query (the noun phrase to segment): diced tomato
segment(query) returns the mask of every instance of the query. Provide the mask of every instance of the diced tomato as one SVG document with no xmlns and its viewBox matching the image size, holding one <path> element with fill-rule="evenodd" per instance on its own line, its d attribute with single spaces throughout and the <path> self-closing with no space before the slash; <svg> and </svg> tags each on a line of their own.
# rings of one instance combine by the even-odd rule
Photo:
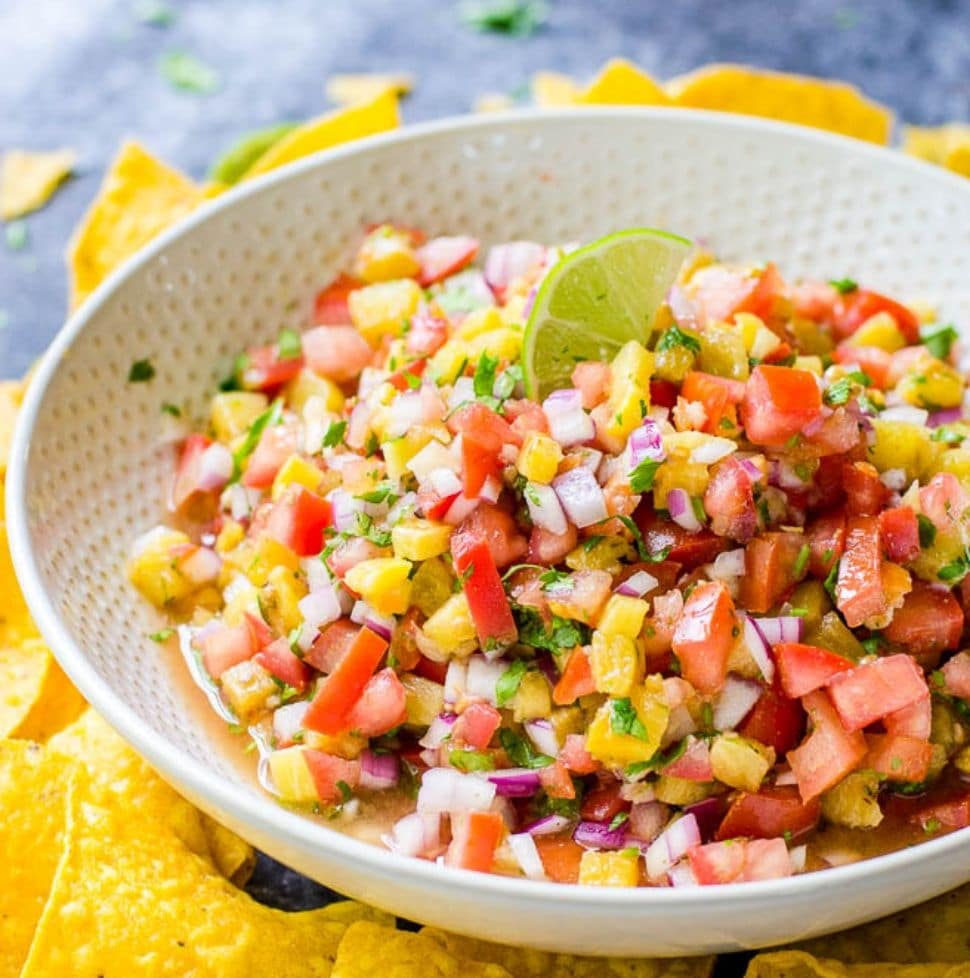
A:
<svg viewBox="0 0 970 978">
<path fill-rule="evenodd" d="M 510 443 L 517 444 L 521 441 L 502 417 L 481 402 L 476 401 L 459 407 L 448 419 L 447 424 L 453 434 L 462 433 L 464 437 L 471 438 L 487 452 L 497 454 L 504 445 Z"/>
<path fill-rule="evenodd" d="M 924 656 L 937 656 L 944 651 L 954 649 L 959 646 L 964 626 L 964 612 L 958 601 L 950 591 L 919 581 L 914 581 L 913 589 L 904 599 L 902 606 L 894 612 L 892 620 L 883 632 L 889 641 L 903 645 L 911 655 Z"/>
<path fill-rule="evenodd" d="M 844 338 L 850 336 L 866 321 L 878 313 L 885 312 L 892 316 L 908 344 L 915 344 L 919 342 L 919 322 L 915 314 L 905 306 L 877 292 L 868 289 L 858 288 L 839 296 L 833 310 L 833 327 L 837 336 Z"/>
<path fill-rule="evenodd" d="M 942 827 L 953 830 L 970 826 L 970 788 L 965 786 L 961 789 L 951 790 L 943 799 L 935 799 L 931 802 L 919 807 L 911 819 L 918 822 L 928 832 L 934 827 Z"/>
<path fill-rule="evenodd" d="M 928 740 L 931 734 L 932 726 L 932 701 L 930 696 L 926 696 L 907 707 L 889 714 L 883 718 L 883 725 L 887 733 L 901 735 L 923 740 Z"/>
<path fill-rule="evenodd" d="M 571 379 L 573 386 L 582 392 L 582 405 L 585 409 L 590 410 L 606 398 L 610 382 L 610 368 L 607 363 L 600 361 L 584 361 L 577 364 L 571 375 Z"/>
<path fill-rule="evenodd" d="M 806 717 L 800 701 L 786 698 L 777 687 L 767 687 L 755 704 L 751 711 L 739 726 L 738 731 L 743 736 L 757 740 L 773 748 L 778 756 L 783 756 L 800 742 L 805 729 Z"/>
<path fill-rule="evenodd" d="M 266 428 L 262 433 L 255 449 L 249 459 L 241 480 L 245 486 L 253 488 L 269 488 L 279 470 L 289 457 L 297 451 L 298 443 L 298 425 L 284 423 Z"/>
<path fill-rule="evenodd" d="M 348 618 L 341 618 L 326 627 L 316 639 L 308 652 L 304 655 L 304 661 L 325 674 L 332 672 L 340 660 L 353 643 L 360 627 Z"/>
<path fill-rule="evenodd" d="M 839 782 L 859 764 L 867 750 L 866 738 L 858 731 L 849 731 L 844 728 L 830 698 L 824 690 L 818 690 L 807 695 L 802 701 L 812 721 L 812 730 L 802 744 L 788 752 L 787 760 L 796 779 L 802 800 L 807 803 L 816 798 Z"/>
<path fill-rule="evenodd" d="M 569 524 L 565 533 L 561 534 L 556 534 L 535 525 L 530 533 L 527 559 L 529 562 L 549 566 L 559 563 L 576 547 L 578 536 L 576 529 L 573 525 Z"/>
<path fill-rule="evenodd" d="M 807 529 L 807 534 L 810 551 L 809 571 L 814 576 L 824 579 L 828 574 L 834 562 L 840 559 L 844 551 L 846 531 L 846 517 L 843 511 L 839 510 L 818 516 Z"/>
<path fill-rule="evenodd" d="M 502 508 L 483 502 L 461 523 L 451 537 L 452 552 L 467 549 L 479 542 L 485 542 L 497 568 L 504 568 L 521 559 L 527 552 L 528 544 L 512 517 Z"/>
<path fill-rule="evenodd" d="M 313 317 L 314 324 L 331 325 L 349 324 L 351 320 L 348 305 L 349 293 L 365 284 L 360 281 L 341 273 L 334 281 L 316 296 Z"/>
<path fill-rule="evenodd" d="M 733 429 L 736 425 L 737 416 L 735 408 L 744 398 L 745 386 L 742 382 L 698 371 L 690 371 L 685 378 L 680 391 L 682 397 L 688 400 L 700 403 L 704 406 L 706 418 L 703 430 L 711 434 L 724 434 L 725 429 Z"/>
<path fill-rule="evenodd" d="M 420 358 L 410 362 L 398 370 L 389 377 L 388 381 L 396 390 L 404 392 L 410 389 L 414 379 L 422 377 L 427 367 L 427 358 Z"/>
<path fill-rule="evenodd" d="M 786 877 L 793 874 L 793 867 L 785 840 L 781 838 L 772 839 L 754 839 L 747 841 L 745 849 L 745 867 L 743 879 L 747 881 L 767 880 Z"/>
<path fill-rule="evenodd" d="M 714 693 L 720 689 L 726 676 L 728 655 L 734 642 L 736 622 L 733 602 L 725 583 L 719 582 L 701 582 L 696 586 L 685 603 L 683 612 L 674 632 L 672 647 L 680 662 L 683 677 L 702 693 Z"/>
<path fill-rule="evenodd" d="M 462 439 L 462 459 L 463 491 L 465 496 L 470 499 L 477 499 L 488 477 L 498 477 L 501 470 L 501 463 L 497 454 L 489 451 L 487 447 L 475 441 L 471 436 L 466 434 Z"/>
<path fill-rule="evenodd" d="M 456 500 L 460 497 L 462 493 L 457 493 L 440 497 L 431 490 L 420 489 L 418 494 L 420 511 L 429 519 L 442 520 Z"/>
<path fill-rule="evenodd" d="M 711 518 L 711 528 L 715 534 L 742 542 L 749 540 L 757 533 L 758 523 L 751 478 L 740 461 L 730 456 L 713 466 L 711 477 L 703 498 L 704 508 Z"/>
<path fill-rule="evenodd" d="M 742 792 L 732 803 L 715 836 L 718 841 L 739 837 L 760 838 L 771 838 L 785 836 L 788 832 L 792 838 L 812 829 L 818 824 L 821 813 L 821 806 L 817 799 L 804 803 L 795 786 L 771 786 L 763 788 L 756 793 Z"/>
<path fill-rule="evenodd" d="M 394 670 L 390 668 L 386 668 L 373 675 L 367 682 L 359 698 L 351 710 L 348 720 L 348 728 L 359 732 L 365 737 L 375 737 L 384 734 L 403 723 L 406 718 L 406 690 Z"/>
<path fill-rule="evenodd" d="M 463 580 L 464 590 L 480 644 L 486 650 L 507 645 L 515 641 L 518 636 L 517 627 L 494 560 L 486 542 L 482 540 L 469 544 L 452 536 L 452 554 L 456 570 Z"/>
<path fill-rule="evenodd" d="M 865 762 L 865 767 L 874 770 L 883 777 L 891 781 L 918 783 L 925 779 L 929 771 L 933 755 L 933 746 L 927 741 L 902 735 L 886 734 L 868 734 L 866 738 L 869 749 Z"/>
<path fill-rule="evenodd" d="M 847 512 L 851 516 L 873 516 L 878 514 L 883 507 L 889 492 L 879 479 L 879 473 L 870 462 L 845 462 L 842 471 L 843 485 L 846 495 Z"/>
<path fill-rule="evenodd" d="M 679 389 L 677 385 L 669 381 L 657 379 L 650 380 L 650 401 L 652 405 L 663 407 L 672 408 L 676 405 L 679 394 Z"/>
<path fill-rule="evenodd" d="M 768 264 L 763 270 L 747 273 L 716 265 L 700 269 L 693 275 L 690 285 L 690 296 L 703 321 L 727 321 L 737 312 L 750 312 L 764 319 L 770 319 L 774 313 L 776 302 L 785 289 L 785 285 L 774 264 Z"/>
<path fill-rule="evenodd" d="M 839 566 L 836 591 L 837 605 L 850 628 L 858 627 L 867 619 L 885 614 L 886 598 L 882 588 L 879 525 L 877 518 L 870 516 L 855 516 L 848 519 L 845 551 Z"/>
<path fill-rule="evenodd" d="M 328 734 L 340 733 L 349 728 L 347 722 L 352 710 L 388 647 L 387 641 L 363 625 L 330 673 L 323 681 L 305 716 L 305 728 Z"/>
<path fill-rule="evenodd" d="M 838 407 L 818 425 L 813 423 L 811 434 L 805 434 L 805 440 L 822 460 L 835 455 L 843 455 L 852 451 L 860 443 L 860 431 L 859 424 L 855 416 L 842 407 Z M 831 505 L 834 499 L 824 494 L 816 473 L 813 488 L 822 491 L 820 497 L 826 505 Z"/>
<path fill-rule="evenodd" d="M 628 812 L 632 806 L 631 802 L 623 799 L 620 793 L 620 783 L 614 780 L 599 784 L 590 790 L 584 798 L 580 810 L 582 820 L 609 823 L 621 812 Z"/>
<path fill-rule="evenodd" d="M 413 671 L 418 675 L 437 683 L 443 686 L 448 669 L 448 662 L 437 662 L 421 655 Z"/>
<path fill-rule="evenodd" d="M 242 371 L 241 382 L 244 389 L 258 391 L 273 391 L 294 378 L 303 367 L 304 359 L 302 354 L 294 357 L 281 357 L 277 345 L 250 348 L 246 355 L 246 365 Z"/>
<path fill-rule="evenodd" d="M 351 568 L 366 560 L 388 555 L 389 549 L 379 547 L 371 541 L 363 537 L 351 537 L 345 540 L 340 541 L 326 559 L 327 565 L 334 575 L 342 579 Z"/>
<path fill-rule="evenodd" d="M 564 762 L 557 760 L 553 763 L 538 770 L 541 787 L 550 798 L 571 799 L 576 798 L 576 787 Z"/>
<path fill-rule="evenodd" d="M 679 778 L 687 781 L 708 782 L 715 780 L 710 762 L 710 752 L 707 741 L 700 739 L 692 739 L 684 753 L 661 770 L 662 776 Z"/>
<path fill-rule="evenodd" d="M 559 706 L 565 706 L 571 704 L 579 697 L 593 693 L 596 689 L 591 667 L 588 656 L 582 647 L 576 647 L 571 653 L 561 676 L 553 689 L 552 696 L 554 703 Z"/>
<path fill-rule="evenodd" d="M 792 286 L 790 293 L 793 305 L 793 311 L 797 317 L 810 319 L 821 323 L 828 322 L 831 318 L 835 302 L 839 294 L 837 290 L 827 282 L 815 281 L 806 281 Z"/>
<path fill-rule="evenodd" d="M 919 489 L 920 509 L 934 524 L 939 531 L 944 532 L 952 528 L 960 519 L 970 502 L 970 498 L 959 481 L 952 473 L 944 472 L 935 475 L 926 486 Z"/>
<path fill-rule="evenodd" d="M 214 442 L 203 434 L 193 433 L 186 438 L 183 444 L 176 473 L 171 490 L 170 507 L 173 511 L 180 509 L 187 501 L 197 493 L 205 491 L 200 483 L 201 469 L 203 455 Z"/>
<path fill-rule="evenodd" d="M 634 514 L 634 519 L 640 529 L 647 551 L 653 555 L 667 551 L 667 559 L 681 565 L 683 570 L 688 571 L 711 561 L 729 547 L 729 541 L 704 529 L 694 535 L 677 524 L 658 515 L 649 501 L 645 500 L 638 507 Z"/>
<path fill-rule="evenodd" d="M 452 817 L 452 839 L 445 856 L 446 865 L 482 872 L 490 872 L 494 862 L 495 851 L 505 831 L 505 823 L 500 813 L 488 811 L 477 811 L 457 814 Z"/>
<path fill-rule="evenodd" d="M 889 559 L 899 563 L 905 563 L 915 559 L 920 554 L 919 528 L 915 512 L 908 506 L 901 506 L 884 510 L 879 514 L 880 535 Z"/>
<path fill-rule="evenodd" d="M 782 838 L 760 839 L 735 839 L 715 842 L 692 848 L 688 854 L 689 864 L 699 884 L 704 885 L 724 884 L 739 881 L 749 881 L 773 879 L 792 875 L 793 869 L 785 842 Z"/>
<path fill-rule="evenodd" d="M 797 643 L 779 643 L 773 647 L 774 657 L 778 667 L 781 686 L 788 697 L 799 698 L 826 684 L 837 673 L 852 669 L 856 665 L 853 661 L 817 646 Z"/>
<path fill-rule="evenodd" d="M 252 641 L 254 648 L 260 649 L 267 645 L 274 640 L 274 634 L 272 630 L 261 617 L 251 612 L 247 611 L 243 613 L 248 628 L 249 628 Z"/>
<path fill-rule="evenodd" d="M 355 327 L 349 325 L 318 326 L 303 334 L 303 347 L 304 357 L 309 368 L 319 375 L 340 383 L 354 380 L 374 357 L 374 351 Z"/>
<path fill-rule="evenodd" d="M 266 532 L 300 556 L 310 556 L 319 553 L 323 548 L 324 530 L 332 525 L 333 519 L 332 507 L 329 501 L 301 486 L 295 484 L 273 506 L 266 525 Z"/>
<path fill-rule="evenodd" d="M 417 257 L 420 263 L 418 282 L 422 287 L 426 287 L 456 273 L 473 261 L 478 252 L 479 244 L 477 239 L 466 236 L 445 236 L 431 239 L 417 249 Z"/>
<path fill-rule="evenodd" d="M 254 656 L 255 660 L 272 675 L 301 694 L 305 691 L 311 677 L 310 669 L 291 649 L 287 639 L 283 637 L 272 642 Z"/>
<path fill-rule="evenodd" d="M 929 694 L 928 688 L 921 669 L 908 654 L 897 654 L 861 664 L 848 672 L 838 673 L 829 683 L 828 692 L 844 727 L 851 731 L 857 731 L 892 713 L 911 705 Z"/>
<path fill-rule="evenodd" d="M 790 532 L 773 531 L 765 533 L 749 542 L 745 549 L 745 574 L 740 580 L 740 600 L 742 605 L 752 612 L 761 613 L 768 612 L 785 597 L 798 582 L 794 573 L 804 541 L 804 535 Z"/>
<path fill-rule="evenodd" d="M 313 749 L 304 749 L 303 755 L 321 801 L 331 803 L 343 800 L 342 784 L 351 790 L 358 785 L 360 776 L 360 766 L 357 760 L 349 760 Z"/>
<path fill-rule="evenodd" d="M 479 750 L 483 750 L 488 747 L 495 733 L 501 724 L 502 716 L 496 708 L 486 703 L 471 703 L 459 716 L 452 728 L 452 742 Z"/>
<path fill-rule="evenodd" d="M 251 658 L 257 650 L 251 631 L 246 624 L 232 627 L 224 626 L 215 627 L 198 640 L 202 652 L 203 662 L 207 672 L 217 680 L 230 668 Z"/>
<path fill-rule="evenodd" d="M 581 856 L 585 850 L 567 834 L 545 835 L 535 836 L 534 840 L 547 877 L 554 882 L 565 883 L 578 883 Z"/>
<path fill-rule="evenodd" d="M 595 773 L 601 765 L 586 749 L 586 739 L 584 734 L 567 734 L 559 753 L 558 758 L 571 772 L 581 775 Z"/>
<path fill-rule="evenodd" d="M 942 672 L 944 677 L 946 689 L 950 694 L 970 701 L 970 652 L 964 651 L 950 659 L 943 667 Z"/>
<path fill-rule="evenodd" d="M 742 417 L 748 440 L 761 445 L 782 445 L 790 438 L 802 432 L 803 428 L 820 414 L 822 404 L 820 391 L 815 375 L 809 371 L 786 367 L 759 365 L 752 373 L 747 383 L 742 404 Z"/>
<path fill-rule="evenodd" d="M 437 307 L 422 306 L 411 316 L 411 327 L 405 338 L 405 348 L 410 355 L 427 357 L 433 355 L 448 339 L 448 320 L 443 315 L 439 315 Z"/>
<path fill-rule="evenodd" d="M 843 343 L 838 346 L 833 354 L 833 359 L 840 364 L 856 364 L 870 379 L 875 387 L 885 390 L 889 385 L 889 376 L 893 356 L 881 348 L 869 346 L 852 346 Z"/>
</svg>

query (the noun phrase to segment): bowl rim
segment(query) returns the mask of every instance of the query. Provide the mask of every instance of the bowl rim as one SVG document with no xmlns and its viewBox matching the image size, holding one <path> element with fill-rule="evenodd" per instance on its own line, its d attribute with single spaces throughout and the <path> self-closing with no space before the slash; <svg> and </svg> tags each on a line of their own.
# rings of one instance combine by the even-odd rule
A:
<svg viewBox="0 0 970 978">
<path fill-rule="evenodd" d="M 98 673 L 72 635 L 47 594 L 30 542 L 26 477 L 30 440 L 48 388 L 70 346 L 95 317 L 120 285 L 172 244 L 217 214 L 257 194 L 336 161 L 440 134 L 496 130 L 531 122 L 541 125 L 577 124 L 584 118 L 613 118 L 675 124 L 700 123 L 716 128 L 771 134 L 825 147 L 873 165 L 884 162 L 939 185 L 942 190 L 970 194 L 970 184 L 952 173 L 889 148 L 802 126 L 721 112 L 661 107 L 584 106 L 559 109 L 523 109 L 480 116 L 456 116 L 403 127 L 315 153 L 236 187 L 211 200 L 162 233 L 117 268 L 67 320 L 41 358 L 28 385 L 15 429 L 6 478 L 6 514 L 13 565 L 32 616 L 61 666 L 90 703 L 158 772 L 260 836 L 277 838 L 336 860 L 353 861 L 372 876 L 411 877 L 415 884 L 475 891 L 489 896 L 580 908 L 643 910 L 680 907 L 715 912 L 731 906 L 763 907 L 765 899 L 807 899 L 820 888 L 851 885 L 876 876 L 892 877 L 914 867 L 925 858 L 970 851 L 970 827 L 901 850 L 820 871 L 773 880 L 680 888 L 598 888 L 531 880 L 454 868 L 393 853 L 316 822 L 236 785 L 158 735 Z"/>
</svg>

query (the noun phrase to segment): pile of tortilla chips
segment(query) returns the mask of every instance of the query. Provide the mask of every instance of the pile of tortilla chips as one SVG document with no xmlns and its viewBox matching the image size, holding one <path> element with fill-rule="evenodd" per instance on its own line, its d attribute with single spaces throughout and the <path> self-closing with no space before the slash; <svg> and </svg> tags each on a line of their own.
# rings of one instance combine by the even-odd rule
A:
<svg viewBox="0 0 970 978">
<path fill-rule="evenodd" d="M 0 516 L 0 978 L 218 976 L 437 978 L 706 978 L 714 968 L 714 957 L 666 960 L 594 959 L 505 947 L 426 928 L 418 933 L 403 930 L 385 913 L 349 901 L 295 914 L 268 909 L 242 891 L 256 860 L 250 845 L 191 805 L 157 776 L 80 697 L 36 632 L 15 580 Z M 123 260 L 225 186 L 252 177 L 316 151 L 398 126 L 397 98 L 413 84 L 407 75 L 335 77 L 327 88 L 332 101 L 351 106 L 300 125 L 285 123 L 248 135 L 215 163 L 208 185 L 199 185 L 130 142 L 122 146 L 69 247 L 72 304 L 76 306 Z M 886 144 L 892 124 L 892 114 L 847 85 L 729 66 L 713 66 L 661 85 L 627 61 L 613 60 L 584 88 L 565 75 L 542 71 L 533 77 L 532 96 L 538 105 L 633 104 L 690 106 L 786 119 Z M 754 957 L 746 974 L 754 978 L 970 978 L 970 885 L 907 912 L 839 935 Z M 43 205 L 74 165 L 72 153 L 8 154 L 0 173 L 0 214 L 7 220 Z M 907 130 L 907 151 L 970 175 L 970 130 L 954 126 L 938 130 Z M 0 515 L 10 435 L 23 390 L 19 382 L 0 382 Z"/>
</svg>

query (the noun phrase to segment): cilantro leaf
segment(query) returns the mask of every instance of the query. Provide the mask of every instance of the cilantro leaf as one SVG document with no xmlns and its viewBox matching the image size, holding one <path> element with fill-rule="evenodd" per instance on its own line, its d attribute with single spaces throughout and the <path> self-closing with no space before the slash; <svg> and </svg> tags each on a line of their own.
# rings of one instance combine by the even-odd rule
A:
<svg viewBox="0 0 970 978">
<path fill-rule="evenodd" d="M 495 766 L 494 760 L 490 754 L 473 750 L 459 749 L 453 749 L 449 751 L 448 759 L 451 766 L 466 772 L 485 771 L 493 770 Z"/>
<path fill-rule="evenodd" d="M 485 33 L 497 33 L 518 37 L 523 37 L 535 33 L 547 18 L 547 5 L 539 0 L 482 0 L 482 2 L 468 3 L 462 6 L 461 17 L 463 23 L 477 31 Z"/>
<path fill-rule="evenodd" d="M 175 634 L 175 628 L 167 627 L 152 633 L 148 636 L 153 642 L 162 643 L 166 641 Z"/>
<path fill-rule="evenodd" d="M 169 5 L 161 0 L 138 0 L 134 7 L 134 16 L 139 22 L 150 26 L 166 28 L 172 25 L 176 18 L 175 13 Z"/>
<path fill-rule="evenodd" d="M 931 440 L 937 442 L 941 442 L 948 445 L 959 445 L 964 441 L 966 436 L 954 429 L 947 426 L 941 426 L 932 431 L 930 436 Z"/>
<path fill-rule="evenodd" d="M 395 492 L 396 486 L 390 482 L 383 482 L 372 491 L 357 495 L 355 498 L 374 504 L 378 504 L 386 501 L 392 504 L 397 498 Z"/>
<path fill-rule="evenodd" d="M 834 602 L 836 599 L 836 589 L 839 571 L 840 560 L 834 561 L 826 578 L 823 583 L 825 589 Z"/>
<path fill-rule="evenodd" d="M 692 335 L 682 330 L 675 324 L 667 328 L 662 335 L 656 347 L 656 352 L 661 352 L 683 347 L 696 355 L 700 355 L 701 349 L 700 342 Z"/>
<path fill-rule="evenodd" d="M 619 519 L 633 536 L 640 560 L 651 563 L 659 563 L 666 560 L 672 548 L 668 546 L 655 553 L 649 551 L 644 540 L 643 535 L 638 526 L 630 516 L 619 514 L 607 519 Z"/>
<path fill-rule="evenodd" d="M 473 381 L 473 387 L 476 397 L 491 399 L 498 365 L 498 357 L 490 355 L 487 350 L 482 352 L 475 370 Z"/>
<path fill-rule="evenodd" d="M 529 663 L 524 659 L 518 659 L 513 662 L 499 678 L 496 684 L 496 705 L 501 708 L 506 706 L 516 694 L 521 684 L 523 678 L 529 669 Z"/>
<path fill-rule="evenodd" d="M 176 405 L 169 402 L 163 402 L 161 409 L 162 412 L 176 418 L 182 417 L 182 410 Z"/>
<path fill-rule="evenodd" d="M 147 382 L 154 378 L 156 371 L 153 365 L 149 359 L 135 360 L 131 365 L 128 375 L 128 383 L 134 383 Z"/>
<path fill-rule="evenodd" d="M 637 494 L 643 493 L 651 490 L 653 485 L 655 475 L 661 462 L 651 459 L 643 459 L 629 474 L 630 489 Z"/>
<path fill-rule="evenodd" d="M 961 582 L 970 570 L 970 558 L 965 552 L 962 556 L 940 568 L 937 574 L 938 579 L 949 584 L 955 584 Z"/>
<path fill-rule="evenodd" d="M 283 399 L 277 398 L 271 405 L 254 420 L 240 446 L 233 455 L 236 478 L 241 471 L 243 464 L 255 449 L 265 429 L 279 424 L 282 420 L 283 406 Z"/>
<path fill-rule="evenodd" d="M 937 532 L 935 524 L 924 514 L 917 514 L 918 528 L 920 547 L 924 549 L 931 547 L 935 541 Z"/>
<path fill-rule="evenodd" d="M 513 612 L 519 632 L 519 642 L 537 649 L 545 649 L 557 655 L 589 642 L 590 628 L 582 623 L 553 615 L 548 627 L 542 618 L 534 609 L 523 606 L 513 605 Z"/>
<path fill-rule="evenodd" d="M 959 335 L 954 327 L 950 324 L 931 324 L 920 329 L 920 336 L 924 345 L 931 354 L 941 360 L 947 360 L 949 356 L 953 343 L 959 339 Z"/>
<path fill-rule="evenodd" d="M 330 424 L 324 436 L 322 443 L 322 448 L 334 447 L 342 443 L 348 424 L 347 420 L 341 420 Z"/>
<path fill-rule="evenodd" d="M 833 286 L 840 294 L 844 295 L 858 290 L 858 285 L 853 279 L 845 277 L 840 279 L 830 280 L 829 284 Z"/>
<path fill-rule="evenodd" d="M 509 758 L 515 766 L 533 769 L 544 768 L 554 763 L 554 758 L 536 751 L 530 742 L 509 728 L 502 728 L 499 732 L 499 739 L 502 746 Z"/>
<path fill-rule="evenodd" d="M 29 242 L 29 236 L 27 224 L 22 220 L 18 219 L 7 222 L 5 229 L 5 239 L 6 247 L 12 251 L 21 251 L 25 249 Z"/>
<path fill-rule="evenodd" d="M 539 576 L 539 581 L 541 582 L 543 590 L 550 590 L 555 588 L 558 584 L 566 582 L 571 579 L 571 575 L 567 572 L 558 570 L 554 568 L 550 568 Z"/>
<path fill-rule="evenodd" d="M 610 719 L 610 728 L 613 733 L 630 736 L 643 740 L 649 740 L 648 733 L 629 698 L 620 698 L 611 700 Z"/>
<path fill-rule="evenodd" d="M 163 54 L 159 64 L 159 69 L 164 79 L 175 89 L 199 95 L 209 95 L 218 90 L 221 84 L 221 79 L 218 72 L 195 56 L 184 51 L 172 50 Z"/>
<path fill-rule="evenodd" d="M 280 359 L 285 360 L 298 359 L 302 354 L 302 343 L 300 334 L 296 330 L 288 328 L 283 328 L 280 332 L 277 342 L 277 351 Z"/>
</svg>

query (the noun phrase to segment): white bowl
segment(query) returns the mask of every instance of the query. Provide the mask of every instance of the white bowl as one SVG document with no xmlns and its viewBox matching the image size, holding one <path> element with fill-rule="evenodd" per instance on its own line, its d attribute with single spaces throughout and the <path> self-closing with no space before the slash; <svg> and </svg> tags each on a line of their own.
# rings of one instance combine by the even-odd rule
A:
<svg viewBox="0 0 970 978">
<path fill-rule="evenodd" d="M 626 226 L 653 225 L 707 240 L 726 258 L 776 260 L 786 274 L 853 278 L 904 296 L 933 298 L 955 320 L 970 324 L 970 183 L 887 151 L 805 129 L 722 115 L 664 110 L 598 109 L 463 119 L 410 128 L 310 158 L 219 198 L 153 243 L 108 280 L 58 336 L 27 393 L 8 474 L 8 511 L 14 560 L 32 612 L 60 662 L 87 698 L 158 771 L 193 802 L 281 861 L 346 894 L 412 919 L 488 939 L 571 952 L 674 955 L 758 947 L 843 928 L 921 901 L 970 879 L 970 829 L 855 865 L 777 881 L 688 889 L 607 890 L 539 883 L 450 869 L 393 855 L 284 810 L 254 787 L 216 738 L 200 697 L 165 653 L 144 636 L 159 625 L 125 579 L 122 565 L 133 536 L 160 520 L 173 452 L 159 445 L 162 402 L 174 402 L 200 417 L 231 355 L 245 345 L 274 338 L 282 325 L 305 326 L 313 294 L 339 267 L 361 225 L 389 218 L 436 233 L 472 233 L 487 243 L 519 237 L 550 241 L 586 239 Z M 130 364 L 149 356 L 158 373 L 150 384 L 127 384 Z"/>
</svg>

